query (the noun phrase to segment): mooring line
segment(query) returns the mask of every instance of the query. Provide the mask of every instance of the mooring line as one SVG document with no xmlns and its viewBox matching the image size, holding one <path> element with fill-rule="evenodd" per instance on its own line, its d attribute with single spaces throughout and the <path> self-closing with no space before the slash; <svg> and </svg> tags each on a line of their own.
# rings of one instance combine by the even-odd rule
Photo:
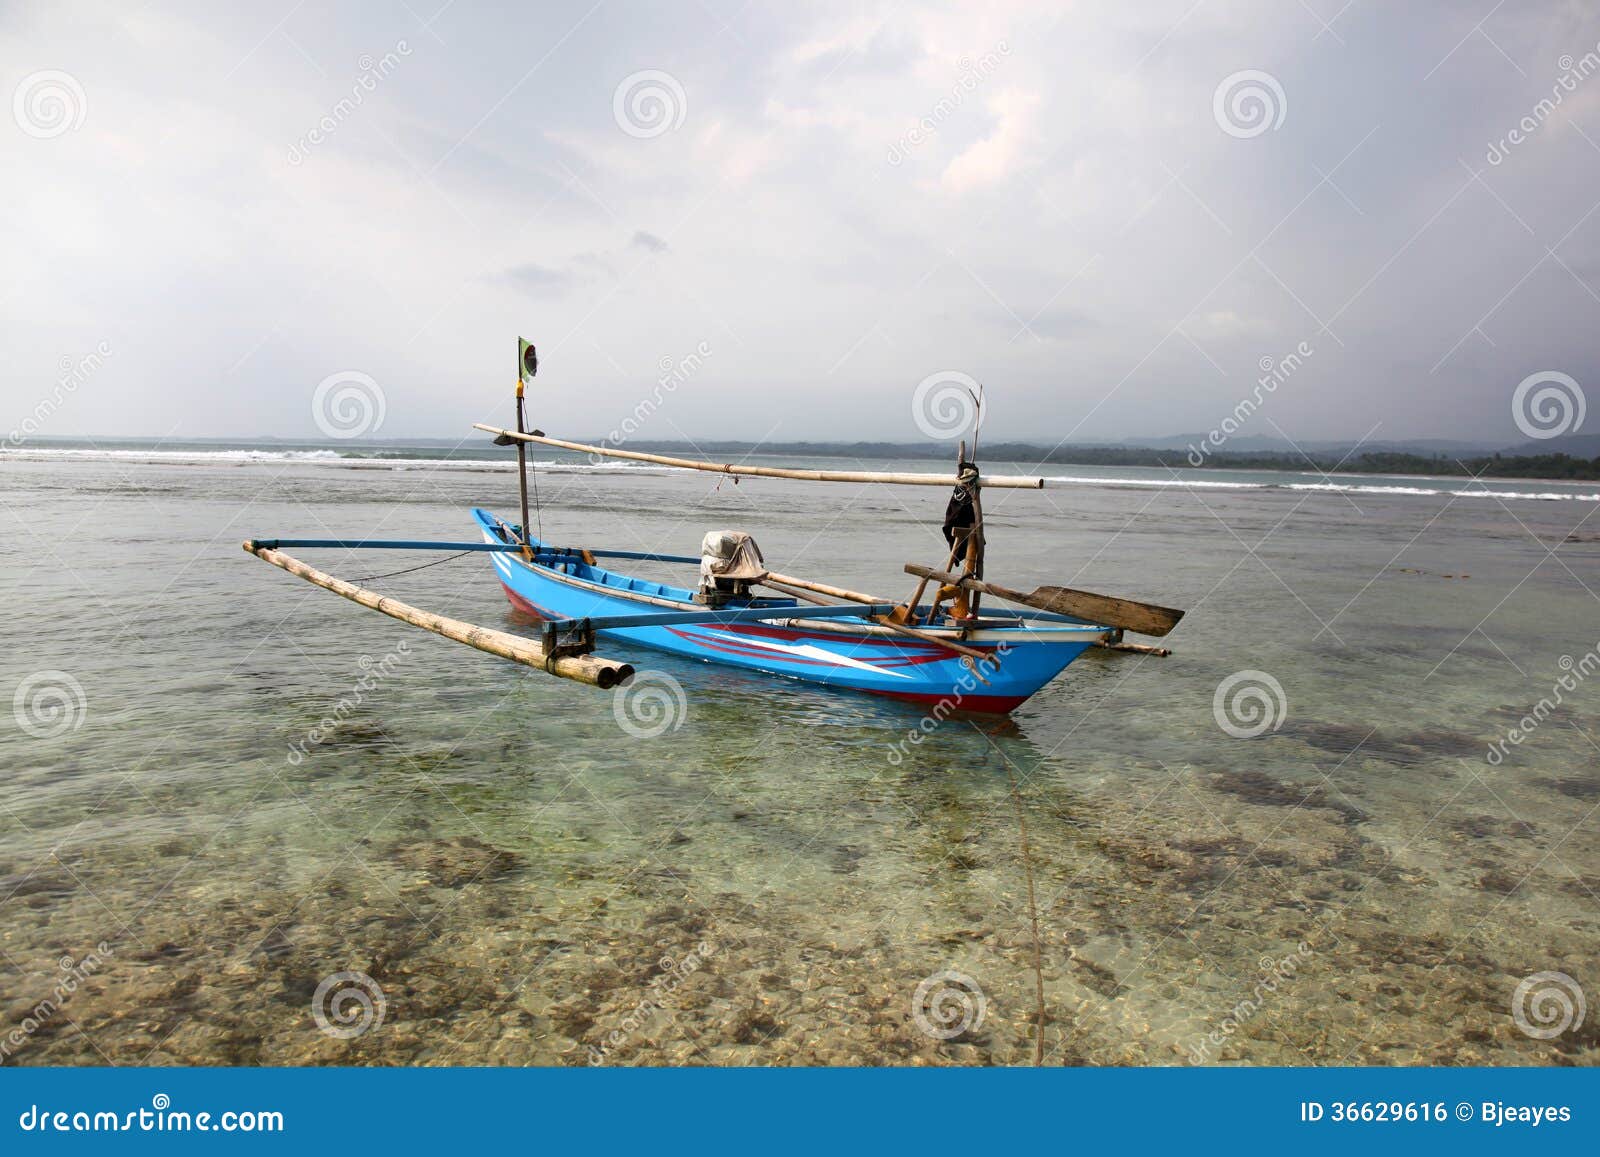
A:
<svg viewBox="0 0 1600 1157">
<path fill-rule="evenodd" d="M 471 551 L 464 551 L 412 567 L 376 575 L 351 579 L 347 581 L 359 584 L 413 572 L 464 557 L 475 552 Z"/>
<path fill-rule="evenodd" d="M 1019 822 L 1022 858 L 1025 869 L 1034 953 L 1033 968 L 1036 985 L 1036 1044 L 1034 1062 L 1037 1067 L 1042 1067 L 1044 1055 L 1045 1006 L 1042 973 L 1042 954 L 1032 861 L 1024 809 L 1017 782 L 1009 760 L 1005 760 L 1008 779 Z"/>
</svg>

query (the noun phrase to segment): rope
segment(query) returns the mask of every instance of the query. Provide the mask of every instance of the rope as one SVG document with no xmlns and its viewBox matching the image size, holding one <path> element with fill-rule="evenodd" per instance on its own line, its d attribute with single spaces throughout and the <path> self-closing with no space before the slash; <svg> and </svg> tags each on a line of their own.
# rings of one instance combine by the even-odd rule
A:
<svg viewBox="0 0 1600 1157">
<path fill-rule="evenodd" d="M 457 559 L 476 552 L 470 551 L 463 551 L 421 565 L 376 575 L 368 576 L 346 580 L 358 584 L 401 575 L 424 569 Z"/>
<path fill-rule="evenodd" d="M 533 485 L 534 501 L 534 508 L 537 526 L 537 538 L 543 543 L 542 530 L 542 510 L 540 505 L 537 480 L 537 462 L 530 462 Z M 526 540 L 526 528 L 524 527 L 524 537 Z"/>
<path fill-rule="evenodd" d="M 1021 852 L 1026 875 L 1033 944 L 1033 969 L 1036 983 L 1037 1025 L 1034 1064 L 1042 1067 L 1044 1056 L 1045 1005 L 1042 972 L 1042 955 L 1033 869 L 1024 809 L 1015 777 L 1008 761 L 1006 761 L 1007 774 L 1013 800 L 1016 806 L 1021 840 Z"/>
</svg>

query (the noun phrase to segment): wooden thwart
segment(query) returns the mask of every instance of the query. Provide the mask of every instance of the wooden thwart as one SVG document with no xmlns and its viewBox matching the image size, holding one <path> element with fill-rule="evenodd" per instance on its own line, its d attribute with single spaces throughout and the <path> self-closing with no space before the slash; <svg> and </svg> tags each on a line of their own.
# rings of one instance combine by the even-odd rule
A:
<svg viewBox="0 0 1600 1157">
<path fill-rule="evenodd" d="M 531 442 L 576 452 L 615 458 L 648 462 L 679 468 L 737 476 L 786 478 L 798 480 L 942 486 L 954 486 L 958 480 L 951 475 L 891 472 L 813 470 L 706 462 L 568 441 L 532 433 L 522 433 L 479 423 L 474 428 L 519 442 Z M 1043 477 L 984 476 L 980 481 L 983 487 L 1021 489 L 1043 489 Z"/>
<path fill-rule="evenodd" d="M 550 653 L 538 642 L 429 612 L 324 573 L 288 555 L 247 540 L 242 545 L 247 552 L 309 582 L 383 614 L 485 652 L 561 677 L 605 689 L 613 688 L 634 674 L 633 666 L 590 654 Z"/>
<path fill-rule="evenodd" d="M 1183 611 L 1127 599 L 1060 587 L 1045 586 L 1026 593 L 988 582 L 913 564 L 905 564 L 905 573 L 973 591 L 988 593 L 1007 601 L 1108 626 L 1117 627 L 1143 634 L 1159 637 L 1168 634 L 1184 615 Z"/>
</svg>

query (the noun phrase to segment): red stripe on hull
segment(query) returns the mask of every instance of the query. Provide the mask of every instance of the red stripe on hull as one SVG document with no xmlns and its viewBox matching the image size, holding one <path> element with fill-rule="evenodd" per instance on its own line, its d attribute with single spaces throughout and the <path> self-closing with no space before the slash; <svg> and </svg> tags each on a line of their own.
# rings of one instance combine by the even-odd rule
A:
<svg viewBox="0 0 1600 1157">
<path fill-rule="evenodd" d="M 715 629 L 786 640 L 805 640 L 837 643 L 841 636 L 836 633 L 797 630 L 792 628 L 773 627 L 765 624 L 733 623 L 715 627 Z M 948 653 L 942 648 L 928 644 L 894 638 L 884 638 L 880 636 L 863 637 L 873 645 L 921 654 L 926 653 L 936 658 L 945 658 Z M 773 617 L 782 618 L 782 609 L 778 608 Z"/>
<path fill-rule="evenodd" d="M 815 660 L 768 650 L 719 644 L 697 636 L 678 631 L 671 631 L 704 650 L 735 655 L 746 658 L 765 660 L 769 662 L 781 661 L 802 666 L 817 666 L 836 669 L 844 664 Z"/>
<path fill-rule="evenodd" d="M 1006 696 L 946 693 L 942 694 L 886 691 L 856 687 L 846 688 L 924 706 L 932 707 L 944 703 L 949 711 L 1002 714 L 1010 712 L 1026 701 L 1027 696 Z M 533 604 L 502 582 L 508 599 L 515 609 L 541 619 L 554 619 L 560 617 Z M 799 638 L 806 637 L 805 633 L 774 628 L 757 628 L 762 633 Z M 814 661 L 785 656 L 785 660 L 803 665 L 813 665 Z M 717 629 L 724 630 L 748 626 L 745 624 L 731 624 Z M 827 641 L 837 641 L 837 637 L 819 636 Z M 740 650 L 726 648 L 730 653 L 741 654 Z M 718 651 L 724 648 L 707 647 Z"/>
<path fill-rule="evenodd" d="M 717 637 L 698 630 L 689 630 L 667 627 L 669 632 L 704 649 L 757 658 L 773 659 L 775 655 L 781 655 L 784 661 L 798 664 L 831 667 L 845 667 L 848 663 L 810 659 L 750 644 L 741 643 L 735 638 Z M 947 652 L 937 651 L 932 653 L 884 655 L 872 654 L 850 656 L 888 670 L 921 665 L 939 661 L 948 657 Z M 850 642 L 871 644 L 877 641 L 836 635 L 831 637 L 825 636 L 808 636 L 837 646 L 843 638 Z M 731 627 L 717 626 L 714 631 L 732 633 Z"/>
</svg>

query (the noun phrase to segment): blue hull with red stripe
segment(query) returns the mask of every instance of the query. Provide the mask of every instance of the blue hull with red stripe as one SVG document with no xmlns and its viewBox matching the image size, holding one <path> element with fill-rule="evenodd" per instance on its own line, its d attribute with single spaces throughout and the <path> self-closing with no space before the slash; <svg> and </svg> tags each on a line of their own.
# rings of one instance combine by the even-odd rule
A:
<svg viewBox="0 0 1600 1157">
<path fill-rule="evenodd" d="M 972 661 L 938 644 L 896 634 L 865 618 L 791 619 L 784 610 L 804 612 L 793 599 L 749 597 L 729 603 L 729 609 L 773 611 L 757 621 L 634 625 L 600 630 L 602 635 L 693 659 L 962 711 L 1006 712 L 1022 704 L 1088 648 L 1108 636 L 1106 627 L 1053 615 L 990 615 L 964 627 L 918 623 L 919 629 L 996 657 L 998 668 L 987 662 L 975 673 Z M 707 610 L 688 589 L 619 574 L 533 539 L 533 561 L 509 551 L 488 554 L 511 603 L 522 611 L 550 620 L 583 620 Z M 473 509 L 473 516 L 486 544 L 514 542 L 507 526 L 488 511 Z"/>
</svg>

